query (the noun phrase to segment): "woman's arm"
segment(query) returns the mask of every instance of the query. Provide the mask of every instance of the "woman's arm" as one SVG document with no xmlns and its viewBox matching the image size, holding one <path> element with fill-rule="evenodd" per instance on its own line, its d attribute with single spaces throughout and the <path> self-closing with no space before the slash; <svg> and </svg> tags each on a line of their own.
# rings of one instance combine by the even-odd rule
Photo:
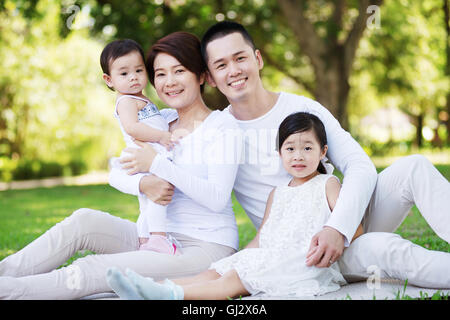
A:
<svg viewBox="0 0 450 320">
<path fill-rule="evenodd" d="M 259 246 L 259 240 L 260 232 L 263 226 L 267 220 L 271 210 L 275 189 L 274 189 L 270 192 L 266 205 L 265 213 L 261 224 L 257 233 L 253 239 L 245 247 L 245 249 L 250 248 L 258 248 Z"/>
<path fill-rule="evenodd" d="M 207 168 L 207 178 L 200 177 L 179 167 L 172 162 L 159 155 L 156 156 L 150 168 L 150 172 L 173 184 L 177 188 L 193 200 L 215 212 L 221 211 L 227 204 L 230 198 L 237 172 L 240 156 L 241 147 L 240 135 L 232 136 L 235 132 L 227 130 L 226 126 L 221 126 L 208 133 L 211 142 L 208 147 L 201 150 L 201 156 L 202 162 Z M 234 142 L 230 144 L 232 138 Z M 227 158 L 230 154 L 232 158 Z"/>
<path fill-rule="evenodd" d="M 137 196 L 141 194 L 146 194 L 147 198 L 156 203 L 162 205 L 167 205 L 171 202 L 174 191 L 174 187 L 168 182 L 152 174 L 143 176 L 141 175 L 128 175 L 123 169 L 112 167 L 109 172 L 109 184 L 113 187 L 121 192 Z"/>
<path fill-rule="evenodd" d="M 208 149 L 202 149 L 201 155 L 201 159 L 208 159 L 206 163 L 208 174 L 206 178 L 200 177 L 179 167 L 169 160 L 159 155 L 149 145 L 136 141 L 136 143 L 143 148 L 137 149 L 127 148 L 126 151 L 132 154 L 132 156 L 121 159 L 121 163 L 127 163 L 122 167 L 125 169 L 132 169 L 127 173 L 132 174 L 140 172 L 150 172 L 171 183 L 182 192 L 195 201 L 213 211 L 221 211 L 226 205 L 230 197 L 234 182 L 237 172 L 242 144 L 241 143 L 241 135 L 234 130 L 239 130 L 234 121 L 232 126 L 220 125 L 214 130 L 209 132 L 209 141 L 213 141 L 210 144 Z"/>
</svg>

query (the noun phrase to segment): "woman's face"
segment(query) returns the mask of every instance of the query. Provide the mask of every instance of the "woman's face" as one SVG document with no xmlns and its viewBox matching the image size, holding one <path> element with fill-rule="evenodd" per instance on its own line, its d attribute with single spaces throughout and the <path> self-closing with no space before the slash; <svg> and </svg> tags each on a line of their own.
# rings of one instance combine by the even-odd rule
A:
<svg viewBox="0 0 450 320">
<path fill-rule="evenodd" d="M 164 103 L 170 107 L 177 109 L 191 106 L 202 100 L 201 95 L 200 86 L 204 81 L 203 77 L 199 80 L 196 75 L 183 66 L 177 59 L 170 55 L 165 53 L 159 53 L 154 60 L 154 84 L 157 94 Z"/>
</svg>

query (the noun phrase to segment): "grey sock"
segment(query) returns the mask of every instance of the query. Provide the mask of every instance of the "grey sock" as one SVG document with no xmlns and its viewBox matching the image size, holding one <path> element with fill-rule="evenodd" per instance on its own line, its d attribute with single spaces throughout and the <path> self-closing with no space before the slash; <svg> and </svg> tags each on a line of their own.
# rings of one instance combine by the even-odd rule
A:
<svg viewBox="0 0 450 320">
<path fill-rule="evenodd" d="M 122 274 L 119 269 L 115 267 L 112 267 L 107 270 L 106 279 L 108 284 L 121 299 L 132 300 L 141 300 L 145 299 L 141 296 L 139 294 L 132 283 L 131 283 L 129 279 Z"/>
<path fill-rule="evenodd" d="M 168 280 L 162 284 L 157 283 L 153 279 L 144 277 L 129 269 L 126 269 L 126 274 L 128 278 L 133 284 L 138 293 L 144 298 L 150 300 L 182 300 L 184 296 L 184 292 L 181 286 L 179 286 Z"/>
</svg>

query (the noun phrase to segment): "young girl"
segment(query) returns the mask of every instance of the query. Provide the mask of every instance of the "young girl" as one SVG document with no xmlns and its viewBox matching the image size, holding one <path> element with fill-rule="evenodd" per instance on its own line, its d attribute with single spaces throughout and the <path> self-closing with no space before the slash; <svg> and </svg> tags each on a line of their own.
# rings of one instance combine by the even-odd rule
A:
<svg viewBox="0 0 450 320">
<path fill-rule="evenodd" d="M 280 125 L 278 135 L 278 149 L 284 167 L 293 178 L 288 185 L 275 188 L 270 194 L 267 203 L 265 215 L 260 229 L 255 237 L 242 251 L 211 264 L 210 269 L 196 276 L 158 283 L 149 278 L 143 277 L 130 270 L 126 270 L 126 277 L 116 268 L 108 269 L 107 280 L 110 286 L 122 299 L 222 299 L 257 294 L 273 296 L 299 296 L 319 295 L 339 289 L 341 285 L 346 283 L 335 261 L 331 261 L 328 268 L 307 267 L 305 261 L 311 238 L 325 224 L 335 205 L 340 189 L 340 183 L 335 176 L 327 174 L 324 166 L 321 161 L 325 156 L 328 148 L 325 129 L 318 117 L 308 113 L 300 112 L 288 116 Z M 360 225 L 354 239 L 363 233 Z"/>
<path fill-rule="evenodd" d="M 125 39 L 111 42 L 103 49 L 100 60 L 103 73 L 103 78 L 109 88 L 118 91 L 114 116 L 118 119 L 127 147 L 138 148 L 133 139 L 152 143 L 156 150 L 167 157 L 171 157 L 169 151 L 174 145 L 172 135 L 168 130 L 168 124 L 157 108 L 142 92 L 147 85 L 148 79 L 143 51 L 140 45 L 133 40 Z M 176 254 L 177 246 L 171 237 L 167 237 L 165 231 L 166 207 L 153 202 L 138 192 L 140 180 L 145 174 L 140 174 L 132 176 L 124 176 L 119 183 L 121 191 L 138 195 L 140 207 L 140 213 L 137 223 L 140 246 L 139 250 L 149 250 L 163 253 Z M 110 167 L 121 168 L 118 158 L 112 158 Z M 124 151 L 121 156 L 125 155 Z"/>
</svg>

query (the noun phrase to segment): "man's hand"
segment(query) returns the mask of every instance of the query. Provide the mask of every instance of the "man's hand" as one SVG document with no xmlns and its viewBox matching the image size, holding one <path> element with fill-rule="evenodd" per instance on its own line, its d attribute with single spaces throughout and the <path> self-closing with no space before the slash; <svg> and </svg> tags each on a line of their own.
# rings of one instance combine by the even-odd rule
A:
<svg viewBox="0 0 450 320">
<path fill-rule="evenodd" d="M 139 187 L 140 191 L 146 195 L 150 200 L 158 204 L 163 205 L 167 205 L 171 202 L 174 191 L 174 186 L 168 182 L 154 175 L 145 175 L 140 181 Z"/>
<path fill-rule="evenodd" d="M 121 167 L 125 170 L 130 169 L 126 172 L 130 175 L 135 174 L 140 172 L 144 173 L 148 173 L 154 159 L 157 154 L 155 150 L 147 143 L 137 140 L 133 141 L 142 148 L 127 148 L 123 150 L 131 155 L 130 156 L 122 157 L 119 162 L 124 165 Z"/>
<path fill-rule="evenodd" d="M 329 267 L 333 263 L 339 259 L 343 252 L 345 243 L 343 235 L 335 229 L 330 227 L 326 226 L 312 238 L 309 250 L 306 257 L 306 266 L 315 266 L 320 268 L 325 267 Z"/>
</svg>

